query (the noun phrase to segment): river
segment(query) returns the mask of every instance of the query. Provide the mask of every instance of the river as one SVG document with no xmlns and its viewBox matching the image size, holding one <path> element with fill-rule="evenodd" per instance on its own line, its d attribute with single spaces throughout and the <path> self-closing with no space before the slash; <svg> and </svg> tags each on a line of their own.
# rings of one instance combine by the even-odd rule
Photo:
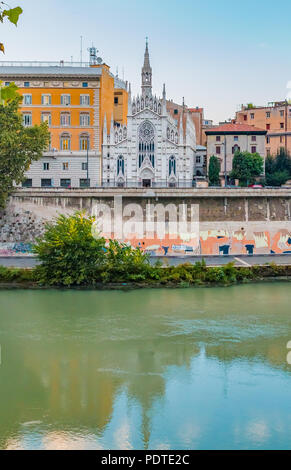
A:
<svg viewBox="0 0 291 470">
<path fill-rule="evenodd" d="M 0 333 L 1 355 L 0 378 L 0 449 L 291 449 L 291 366 L 287 362 L 287 344 L 291 339 L 291 301 L 290 284 L 278 282 L 235 286 L 226 288 L 150 289 L 128 291 L 58 290 L 0 290 Z"/>
</svg>

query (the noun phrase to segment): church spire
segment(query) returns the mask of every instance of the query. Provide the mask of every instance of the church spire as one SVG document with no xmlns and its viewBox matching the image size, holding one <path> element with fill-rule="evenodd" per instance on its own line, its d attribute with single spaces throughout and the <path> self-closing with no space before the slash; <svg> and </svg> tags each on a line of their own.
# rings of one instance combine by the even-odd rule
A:
<svg viewBox="0 0 291 470">
<path fill-rule="evenodd" d="M 150 65 L 150 61 L 148 45 L 148 38 L 146 38 L 146 47 L 144 57 L 144 64 L 142 70 L 142 95 L 145 96 L 151 96 L 152 94 L 152 69 Z"/>
</svg>

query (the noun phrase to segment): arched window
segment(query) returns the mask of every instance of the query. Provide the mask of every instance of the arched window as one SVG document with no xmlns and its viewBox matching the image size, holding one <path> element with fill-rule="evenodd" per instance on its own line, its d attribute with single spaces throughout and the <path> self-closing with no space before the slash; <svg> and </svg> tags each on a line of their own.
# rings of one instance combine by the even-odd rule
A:
<svg viewBox="0 0 291 470">
<path fill-rule="evenodd" d="M 140 127 L 139 132 L 139 167 L 141 167 L 145 158 L 149 159 L 153 168 L 155 167 L 155 130 L 153 125 L 149 121 L 145 121 Z"/>
<path fill-rule="evenodd" d="M 62 134 L 60 140 L 60 146 L 61 150 L 65 151 L 66 150 L 70 150 L 71 146 L 71 138 L 69 134 Z"/>
<path fill-rule="evenodd" d="M 237 151 L 240 152 L 240 147 L 236 144 L 234 147 L 233 145 L 232 152 L 234 155 L 236 151 L 237 153 Z"/>
<path fill-rule="evenodd" d="M 82 151 L 89 150 L 90 148 L 90 139 L 88 134 L 81 134 L 80 137 L 80 150 Z"/>
<path fill-rule="evenodd" d="M 169 177 L 172 174 L 176 175 L 176 160 L 174 156 L 171 156 L 169 159 Z"/>
<path fill-rule="evenodd" d="M 124 158 L 123 156 L 119 156 L 117 160 L 117 175 L 121 174 L 124 175 L 125 166 L 124 165 Z"/>
</svg>

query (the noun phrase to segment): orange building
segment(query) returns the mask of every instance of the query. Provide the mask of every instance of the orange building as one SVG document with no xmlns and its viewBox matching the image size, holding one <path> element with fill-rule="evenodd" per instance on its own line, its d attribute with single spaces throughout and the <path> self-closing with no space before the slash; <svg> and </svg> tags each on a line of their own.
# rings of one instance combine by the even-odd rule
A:
<svg viewBox="0 0 291 470">
<path fill-rule="evenodd" d="M 81 64 L 67 63 L 10 63 L 0 62 L 0 79 L 7 84 L 13 82 L 19 87 L 19 93 L 24 97 L 21 108 L 24 124 L 28 126 L 39 124 L 43 121 L 48 123 L 51 136 L 50 148 L 40 161 L 33 163 L 27 174 L 26 186 L 41 187 L 67 187 L 98 186 L 101 182 L 101 150 L 103 134 L 103 125 L 105 113 L 109 124 L 112 117 L 118 123 L 122 124 L 126 122 L 127 108 L 127 84 L 113 75 L 108 65 L 93 60 L 92 64 L 85 63 Z M 115 97 L 118 92 L 122 96 L 119 105 L 115 106 Z"/>
<path fill-rule="evenodd" d="M 259 107 L 251 105 L 243 106 L 241 110 L 236 113 L 236 123 L 242 123 L 258 127 L 267 130 L 266 141 L 266 154 L 275 156 L 282 147 L 291 153 L 291 105 L 286 101 L 285 101 L 270 103 L 265 107 Z"/>
<path fill-rule="evenodd" d="M 204 109 L 199 107 L 193 108 L 189 108 L 185 105 L 181 105 L 177 104 L 172 101 L 167 101 L 167 112 L 175 119 L 177 123 L 180 121 L 180 116 L 183 111 L 187 111 L 190 115 L 194 123 L 196 132 L 196 141 L 197 145 L 204 145 L 205 143 L 203 139 L 203 135 L 202 130 L 204 118 Z"/>
</svg>

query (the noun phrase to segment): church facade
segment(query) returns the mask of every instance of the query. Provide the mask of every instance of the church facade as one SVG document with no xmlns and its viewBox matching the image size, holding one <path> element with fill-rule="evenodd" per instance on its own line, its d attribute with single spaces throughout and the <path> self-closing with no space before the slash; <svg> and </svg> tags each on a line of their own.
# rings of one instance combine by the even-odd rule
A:
<svg viewBox="0 0 291 470">
<path fill-rule="evenodd" d="M 128 113 L 126 125 L 116 126 L 112 115 L 109 136 L 107 129 L 107 116 L 105 115 L 103 131 L 102 160 L 102 185 L 110 187 L 191 187 L 195 173 L 196 155 L 196 135 L 195 126 L 187 110 L 181 113 L 178 123 L 166 110 L 166 90 L 164 85 L 161 99 L 152 93 L 152 71 L 149 54 L 148 42 L 146 46 L 142 71 L 142 79 L 141 94 L 136 97 L 132 97 L 130 84 L 128 96 Z"/>
</svg>

